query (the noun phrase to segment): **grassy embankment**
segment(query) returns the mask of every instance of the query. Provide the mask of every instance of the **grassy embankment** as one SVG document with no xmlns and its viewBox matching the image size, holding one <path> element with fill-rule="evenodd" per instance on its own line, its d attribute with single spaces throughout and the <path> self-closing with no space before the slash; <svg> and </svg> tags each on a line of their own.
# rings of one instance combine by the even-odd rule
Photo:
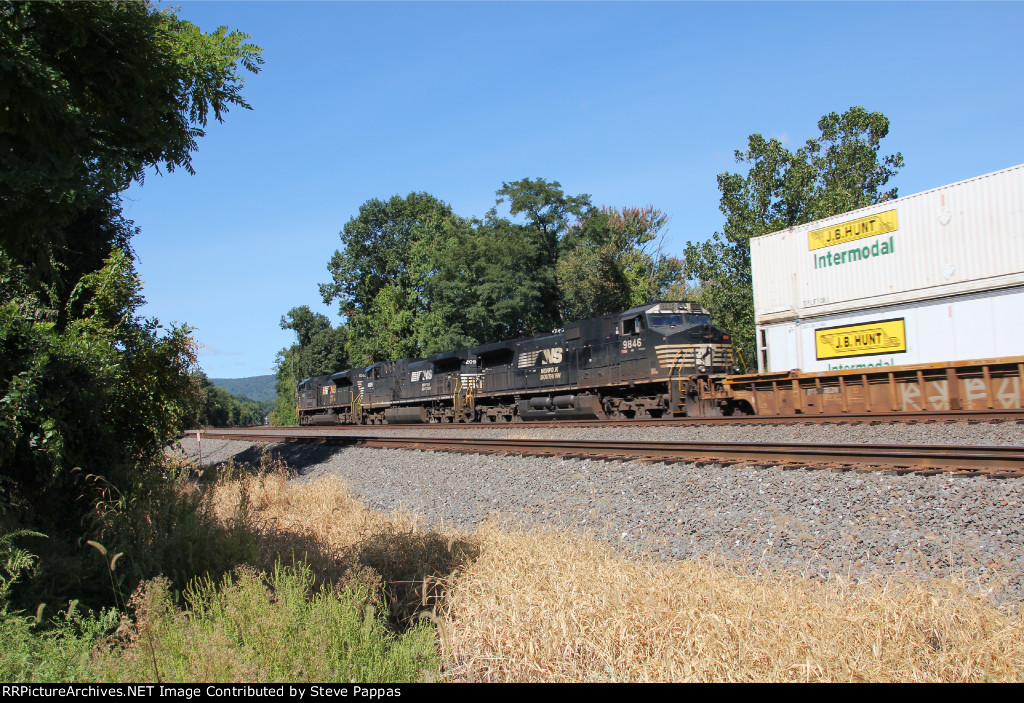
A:
<svg viewBox="0 0 1024 703">
<path fill-rule="evenodd" d="M 798 575 L 759 574 L 701 559 L 668 563 L 631 559 L 584 535 L 489 526 L 467 535 L 419 527 L 414 515 L 372 513 L 353 499 L 340 481 L 291 484 L 282 472 L 220 480 L 201 494 L 210 516 L 226 529 L 244 527 L 253 549 L 252 563 L 220 582 L 198 579 L 176 596 L 166 580 L 150 580 L 124 607 L 131 614 L 114 637 L 101 633 L 100 617 L 52 632 L 46 641 L 6 617 L 4 637 L 24 631 L 21 675 L 5 654 L 4 678 L 134 680 L 186 680 L 716 681 L 1018 681 L 1024 678 L 1024 617 L 993 606 L 955 579 L 861 583 L 811 581 Z"/>
</svg>

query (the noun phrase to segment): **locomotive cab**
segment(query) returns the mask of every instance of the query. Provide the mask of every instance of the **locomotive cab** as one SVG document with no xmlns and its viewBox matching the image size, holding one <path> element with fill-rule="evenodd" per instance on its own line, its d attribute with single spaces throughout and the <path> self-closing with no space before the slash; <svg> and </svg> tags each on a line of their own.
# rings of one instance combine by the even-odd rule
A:
<svg viewBox="0 0 1024 703">
<path fill-rule="evenodd" d="M 634 308 L 621 316 L 621 333 L 624 338 L 623 350 L 632 344 L 643 349 L 653 348 L 655 364 L 651 364 L 654 375 L 676 377 L 682 375 L 715 375 L 735 372 L 730 335 L 711 324 L 709 311 L 695 303 L 684 301 L 663 301 L 639 308 Z M 629 341 L 632 336 L 636 341 Z"/>
</svg>

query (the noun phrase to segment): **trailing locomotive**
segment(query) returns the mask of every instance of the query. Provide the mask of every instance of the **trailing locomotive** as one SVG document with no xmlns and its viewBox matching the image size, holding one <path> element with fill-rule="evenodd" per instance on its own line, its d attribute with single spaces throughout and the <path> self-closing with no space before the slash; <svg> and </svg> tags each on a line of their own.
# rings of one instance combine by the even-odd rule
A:
<svg viewBox="0 0 1024 703">
<path fill-rule="evenodd" d="M 467 422 L 503 422 L 542 419 L 588 419 L 730 415 L 737 407 L 726 394 L 718 392 L 722 377 L 737 372 L 729 333 L 711 325 L 708 311 L 694 303 L 661 301 L 593 319 L 571 323 L 552 333 L 436 354 L 423 359 L 404 359 L 377 363 L 365 369 L 352 369 L 303 381 L 299 388 L 299 419 L 301 425 Z"/>
</svg>

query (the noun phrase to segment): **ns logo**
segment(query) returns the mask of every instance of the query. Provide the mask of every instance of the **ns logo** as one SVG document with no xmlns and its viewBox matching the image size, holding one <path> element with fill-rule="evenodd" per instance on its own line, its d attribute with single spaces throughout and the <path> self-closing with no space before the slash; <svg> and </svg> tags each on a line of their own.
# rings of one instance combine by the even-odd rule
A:
<svg viewBox="0 0 1024 703">
<path fill-rule="evenodd" d="M 518 368 L 526 368 L 534 366 L 540 363 L 540 365 L 550 365 L 562 363 L 563 355 L 563 348 L 559 347 L 551 348 L 528 352 L 524 352 L 520 354 L 518 362 Z"/>
</svg>

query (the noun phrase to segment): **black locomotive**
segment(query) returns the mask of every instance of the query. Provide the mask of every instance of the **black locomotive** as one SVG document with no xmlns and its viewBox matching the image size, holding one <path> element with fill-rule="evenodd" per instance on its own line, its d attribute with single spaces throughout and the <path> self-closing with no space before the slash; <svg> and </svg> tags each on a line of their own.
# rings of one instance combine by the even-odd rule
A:
<svg viewBox="0 0 1024 703">
<path fill-rule="evenodd" d="M 424 359 L 404 359 L 377 363 L 365 369 L 352 369 L 303 381 L 299 388 L 299 418 L 302 425 L 465 422 L 502 422 L 544 419 L 591 419 L 730 414 L 734 410 L 727 396 L 716 392 L 716 380 L 737 372 L 729 333 L 711 325 L 708 311 L 693 303 L 661 301 L 593 319 L 576 322 L 548 334 L 436 354 Z"/>
</svg>

